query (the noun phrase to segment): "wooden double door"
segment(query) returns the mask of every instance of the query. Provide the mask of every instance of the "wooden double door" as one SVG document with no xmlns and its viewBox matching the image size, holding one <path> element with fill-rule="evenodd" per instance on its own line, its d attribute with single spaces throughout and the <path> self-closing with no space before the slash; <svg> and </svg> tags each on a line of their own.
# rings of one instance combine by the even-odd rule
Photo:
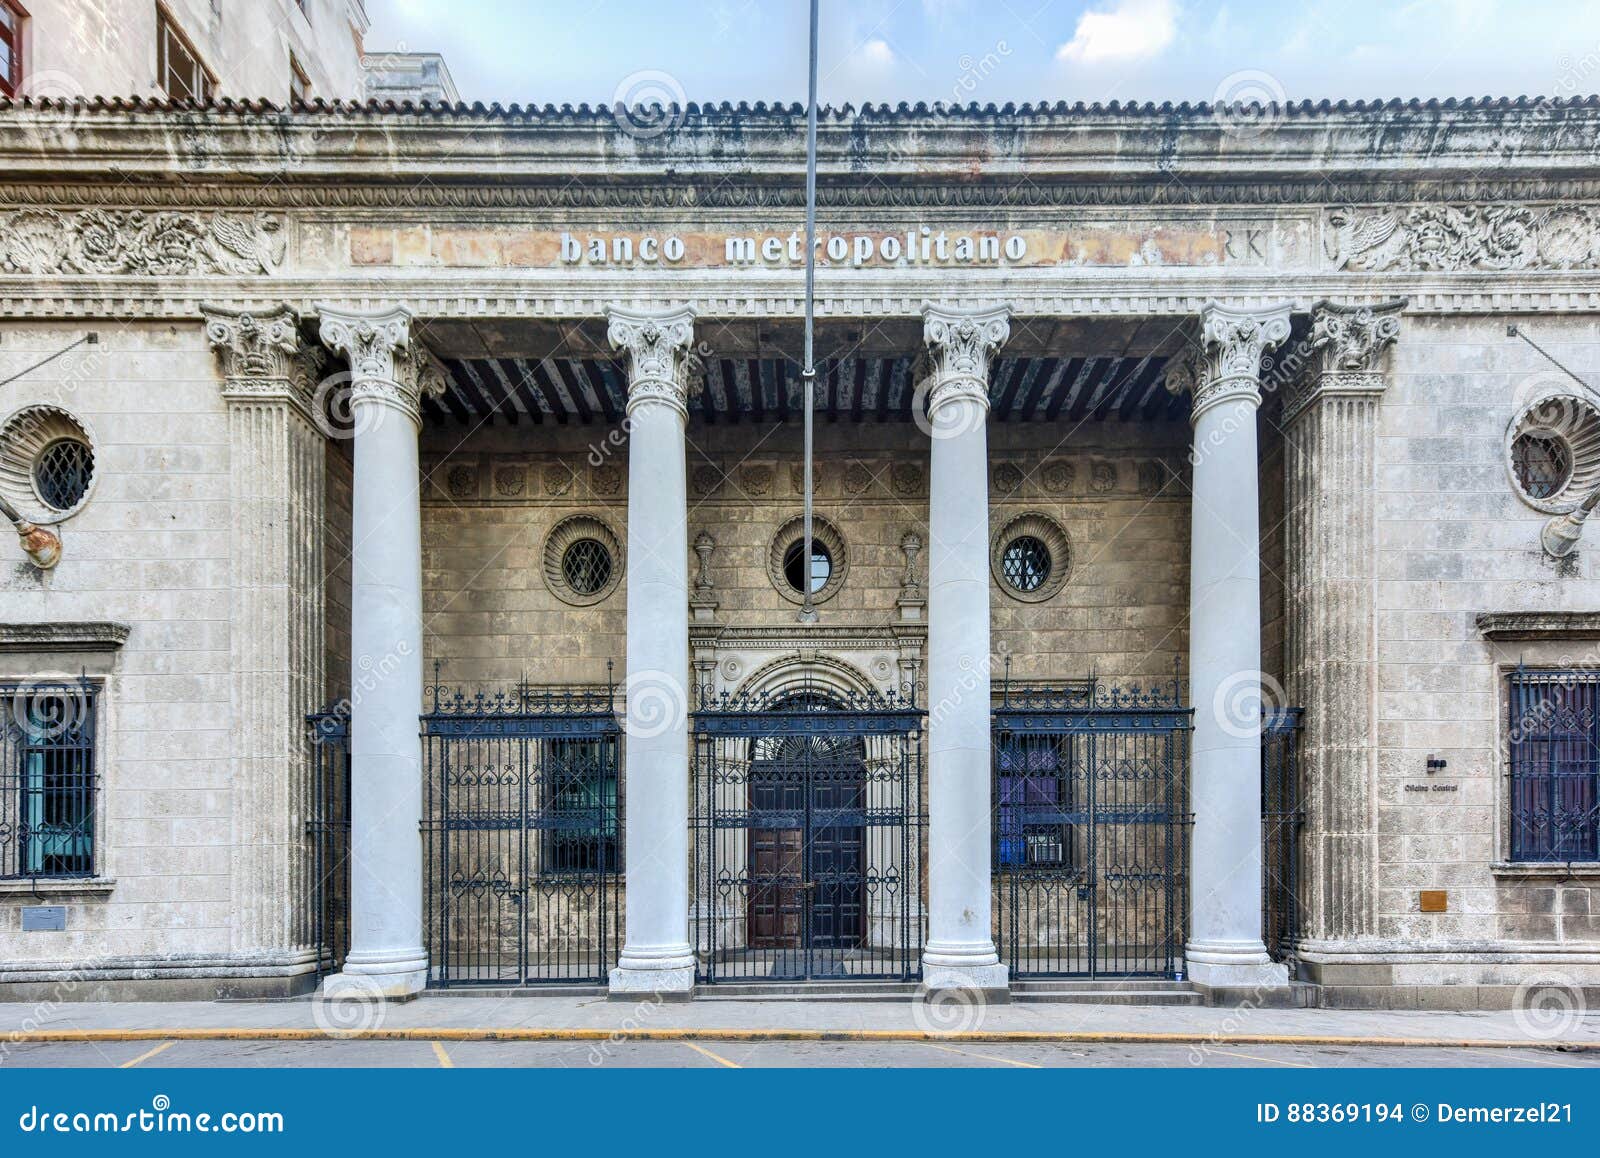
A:
<svg viewBox="0 0 1600 1158">
<path fill-rule="evenodd" d="M 748 848 L 749 881 L 747 931 L 750 948 L 794 951 L 782 972 L 805 977 L 840 970 L 843 954 L 861 947 L 866 935 L 867 770 L 860 738 L 805 735 L 759 745 L 750 769 Z"/>
</svg>

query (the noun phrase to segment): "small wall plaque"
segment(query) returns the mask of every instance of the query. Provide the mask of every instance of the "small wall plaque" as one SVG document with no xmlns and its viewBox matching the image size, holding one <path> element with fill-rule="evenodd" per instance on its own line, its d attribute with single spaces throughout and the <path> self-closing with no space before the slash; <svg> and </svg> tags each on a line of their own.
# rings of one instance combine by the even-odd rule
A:
<svg viewBox="0 0 1600 1158">
<path fill-rule="evenodd" d="M 26 906 L 21 908 L 22 932 L 55 931 L 64 931 L 66 927 L 66 905 L 47 905 L 45 906 Z"/>
<path fill-rule="evenodd" d="M 1424 890 L 1419 892 L 1419 908 L 1422 913 L 1448 913 L 1448 893 L 1444 890 Z"/>
</svg>

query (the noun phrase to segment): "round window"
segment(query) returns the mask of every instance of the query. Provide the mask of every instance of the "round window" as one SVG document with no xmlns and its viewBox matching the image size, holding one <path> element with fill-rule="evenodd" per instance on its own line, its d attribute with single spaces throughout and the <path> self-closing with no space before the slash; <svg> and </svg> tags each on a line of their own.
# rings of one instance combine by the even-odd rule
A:
<svg viewBox="0 0 1600 1158">
<path fill-rule="evenodd" d="M 836 526 L 821 514 L 813 516 L 811 558 L 805 559 L 803 515 L 794 516 L 779 526 L 769 542 L 767 553 L 767 569 L 770 582 L 781 597 L 794 604 L 803 604 L 809 592 L 812 604 L 821 604 L 830 600 L 841 589 L 849 569 L 849 550 L 846 542 Z"/>
<path fill-rule="evenodd" d="M 581 514 L 567 517 L 553 527 L 545 541 L 543 553 L 544 577 L 549 590 L 564 602 L 579 606 L 593 605 L 608 597 L 619 585 L 623 574 L 625 556 L 622 544 L 608 525 L 594 516 Z"/>
<path fill-rule="evenodd" d="M 80 504 L 87 493 L 93 470 L 93 453 L 87 445 L 74 439 L 60 439 L 47 446 L 35 461 L 33 471 L 35 487 L 41 500 L 56 511 L 70 511 Z"/>
<path fill-rule="evenodd" d="M 562 572 L 570 588 L 579 595 L 593 595 L 603 590 L 609 582 L 613 571 L 613 563 L 610 553 L 602 543 L 593 538 L 581 538 L 570 544 L 562 556 Z"/>
<path fill-rule="evenodd" d="M 1551 432 L 1533 431 L 1517 435 L 1512 446 L 1512 464 L 1518 482 L 1529 498 L 1546 499 L 1560 492 L 1571 479 L 1573 462 L 1571 448 L 1565 439 Z"/>
<path fill-rule="evenodd" d="M 1072 547 L 1066 531 L 1054 518 L 1040 511 L 1027 511 L 1014 516 L 996 528 L 990 539 L 990 560 L 991 572 L 1001 592 L 1013 599 L 1024 602 L 1042 602 L 1055 596 L 1065 585 L 1072 565 Z"/>
<path fill-rule="evenodd" d="M 33 406 L 14 413 L 0 429 L 0 492 L 29 521 L 46 525 L 60 523 L 84 507 L 95 484 L 98 465 L 91 435 L 80 421 L 64 410 L 51 406 Z"/>
<path fill-rule="evenodd" d="M 1011 540 L 1004 548 L 1002 559 L 1002 574 L 1006 582 L 1019 592 L 1032 593 L 1041 588 L 1049 578 L 1052 568 L 1052 559 L 1049 549 L 1041 539 L 1031 535 L 1022 535 Z"/>
<path fill-rule="evenodd" d="M 825 587 L 832 574 L 832 557 L 825 544 L 813 537 L 810 571 L 810 591 L 814 595 Z M 805 593 L 806 574 L 803 563 L 804 549 L 804 538 L 793 542 L 786 550 L 783 562 L 784 575 L 791 588 L 796 592 Z"/>
</svg>

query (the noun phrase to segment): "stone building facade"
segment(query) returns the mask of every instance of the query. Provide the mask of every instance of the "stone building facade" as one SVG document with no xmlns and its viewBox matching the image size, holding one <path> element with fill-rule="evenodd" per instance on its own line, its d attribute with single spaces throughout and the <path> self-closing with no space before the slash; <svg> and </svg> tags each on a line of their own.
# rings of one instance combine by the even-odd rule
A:
<svg viewBox="0 0 1600 1158">
<path fill-rule="evenodd" d="M 9 703 L 0 833 L 0 984 L 8 994 L 410 993 L 429 984 L 582 981 L 628 993 L 777 978 L 998 990 L 1030 974 L 1344 1004 L 1506 1006 L 1532 986 L 1600 986 L 1594 675 L 1600 594 L 1581 520 L 1600 475 L 1600 396 L 1587 385 L 1600 343 L 1600 103 L 1297 105 L 1258 116 L 1207 106 L 844 109 L 821 118 L 814 570 L 801 552 L 802 111 L 784 107 L 689 107 L 659 122 L 623 110 L 129 105 L 0 103 L 0 489 L 26 532 L 0 587 L 0 691 Z M 306 718 L 332 703 L 323 744 L 308 742 Z M 1299 728 L 1263 737 L 1262 705 Z M 71 157 L 32 143 L 71 130 Z"/>
</svg>

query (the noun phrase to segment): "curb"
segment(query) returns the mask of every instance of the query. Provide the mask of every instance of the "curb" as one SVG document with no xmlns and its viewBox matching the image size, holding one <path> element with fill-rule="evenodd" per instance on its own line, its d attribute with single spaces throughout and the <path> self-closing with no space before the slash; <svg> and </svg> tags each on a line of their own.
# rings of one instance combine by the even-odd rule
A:
<svg viewBox="0 0 1600 1158">
<path fill-rule="evenodd" d="M 921 1042 L 1079 1044 L 1150 1044 L 1211 1046 L 1248 1045 L 1479 1049 L 1534 1049 L 1600 1054 L 1600 1040 L 1559 1041 L 1321 1035 L 1217 1034 L 1169 1032 L 848 1030 L 686 1028 L 493 1028 L 425 1027 L 354 1029 L 222 1027 L 210 1028 L 41 1030 L 0 1032 L 0 1042 L 11 1044 L 93 1043 L 157 1041 L 265 1041 L 288 1042 L 337 1041 L 545 1042 L 628 1041 L 666 1042 L 696 1041 L 746 1043 L 779 1042 L 874 1043 Z"/>
</svg>

